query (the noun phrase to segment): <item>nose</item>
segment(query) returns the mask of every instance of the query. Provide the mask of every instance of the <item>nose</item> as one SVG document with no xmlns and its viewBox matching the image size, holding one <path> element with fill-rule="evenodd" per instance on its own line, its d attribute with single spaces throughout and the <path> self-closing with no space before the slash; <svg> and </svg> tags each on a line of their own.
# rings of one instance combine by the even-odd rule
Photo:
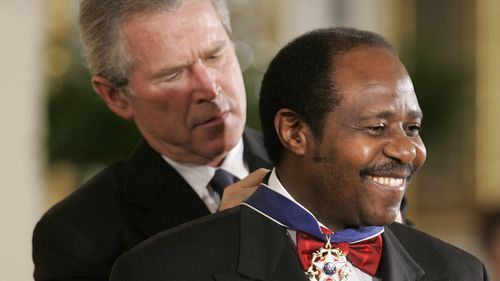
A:
<svg viewBox="0 0 500 281">
<path fill-rule="evenodd" d="M 417 156 L 417 150 L 416 143 L 409 137 L 405 134 L 400 134 L 395 136 L 385 145 L 384 150 L 384 154 L 388 157 L 393 159 L 403 164 L 407 164 L 413 162 Z"/>
<path fill-rule="evenodd" d="M 217 96 L 219 91 L 219 87 L 216 81 L 216 77 L 213 69 L 211 69 L 204 65 L 202 61 L 197 61 L 199 62 L 194 63 L 192 67 L 193 80 L 192 85 L 194 87 L 194 91 L 198 92 L 200 100 L 209 101 L 214 100 Z"/>
</svg>

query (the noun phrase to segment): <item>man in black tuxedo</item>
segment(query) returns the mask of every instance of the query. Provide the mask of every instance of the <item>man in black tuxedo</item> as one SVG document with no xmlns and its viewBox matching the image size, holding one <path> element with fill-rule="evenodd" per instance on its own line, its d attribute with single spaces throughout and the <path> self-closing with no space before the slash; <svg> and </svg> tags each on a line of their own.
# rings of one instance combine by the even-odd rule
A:
<svg viewBox="0 0 500 281">
<path fill-rule="evenodd" d="M 394 49 L 379 34 L 347 28 L 332 28 L 310 32 L 289 43 L 272 61 L 264 77 L 260 99 L 260 112 L 266 149 L 276 166 L 253 195 L 240 206 L 183 225 L 154 236 L 120 257 L 112 269 L 111 281 L 226 280 L 488 280 L 483 264 L 475 257 L 455 247 L 408 226 L 393 222 L 399 211 L 399 206 L 412 176 L 425 161 L 426 151 L 419 133 L 423 117 L 409 76 Z"/>
<path fill-rule="evenodd" d="M 222 192 L 211 178 L 223 169 L 241 179 L 257 168 L 270 167 L 260 135 L 245 126 L 246 110 L 245 91 L 241 72 L 230 37 L 231 31 L 225 0 L 148 1 L 128 0 L 82 0 L 80 8 L 80 27 L 88 66 L 92 74 L 92 85 L 110 109 L 120 117 L 134 121 L 144 138 L 126 159 L 109 166 L 68 197 L 50 209 L 36 225 L 33 236 L 34 276 L 36 280 L 108 280 L 111 267 L 119 255 L 154 234 L 182 223 L 217 211 L 220 204 L 230 205 L 246 194 L 246 190 L 234 188 L 225 192 L 220 203 Z"/>
</svg>

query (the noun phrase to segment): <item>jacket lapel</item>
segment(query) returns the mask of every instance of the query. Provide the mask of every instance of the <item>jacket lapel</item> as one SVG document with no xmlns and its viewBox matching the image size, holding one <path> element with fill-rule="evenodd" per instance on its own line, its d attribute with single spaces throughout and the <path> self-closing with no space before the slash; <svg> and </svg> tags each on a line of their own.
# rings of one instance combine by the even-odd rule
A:
<svg viewBox="0 0 500 281">
<path fill-rule="evenodd" d="M 245 206 L 241 206 L 241 218 L 240 227 L 241 231 L 240 240 L 240 247 L 237 273 L 240 275 L 236 278 L 234 274 L 230 275 L 220 275 L 214 276 L 218 281 L 229 280 L 275 280 L 304 281 L 308 280 L 300 267 L 293 243 L 288 236 L 285 228 L 280 226 L 249 208 Z"/>
<path fill-rule="evenodd" d="M 146 215 L 137 223 L 145 238 L 185 222 L 210 214 L 210 212 L 204 203 L 179 173 L 164 160 L 159 153 L 153 150 L 145 140 L 141 140 L 126 162 L 123 184 L 125 201 L 145 209 Z M 271 168 L 270 162 L 263 148 L 262 136 L 250 128 L 246 128 L 243 138 L 244 144 L 244 158 L 251 171 L 262 167 Z"/>
<path fill-rule="evenodd" d="M 399 241 L 392 231 L 386 226 L 383 235 L 383 247 L 381 261 L 377 275 L 385 281 L 414 280 L 420 280 L 425 273 L 424 271 L 409 254 Z"/>
<path fill-rule="evenodd" d="M 136 206 L 143 208 L 147 214 L 139 221 L 138 226 L 145 236 L 149 237 L 161 231 L 172 227 L 184 222 L 206 215 L 210 213 L 203 202 L 182 177 L 156 152 L 143 140 L 142 140 L 131 155 L 127 161 L 124 176 L 124 195 L 125 201 Z"/>
</svg>

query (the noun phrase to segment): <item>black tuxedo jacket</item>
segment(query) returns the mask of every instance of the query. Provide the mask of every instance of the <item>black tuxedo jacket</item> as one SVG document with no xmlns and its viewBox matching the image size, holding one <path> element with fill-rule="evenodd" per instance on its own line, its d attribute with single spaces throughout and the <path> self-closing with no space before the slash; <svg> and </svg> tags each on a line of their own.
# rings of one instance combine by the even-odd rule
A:
<svg viewBox="0 0 500 281">
<path fill-rule="evenodd" d="M 119 258 L 113 268 L 110 281 L 202 281 L 206 280 L 227 281 L 269 280 L 284 281 L 307 281 L 308 279 L 300 267 L 293 242 L 288 236 L 286 229 L 246 206 L 242 205 L 226 211 L 185 224 L 152 237 Z M 385 228 L 383 235 L 383 248 L 382 257 L 377 276 L 385 281 L 430 280 L 479 281 L 488 279 L 482 263 L 475 257 L 455 247 L 405 225 L 395 223 Z"/>
<path fill-rule="evenodd" d="M 33 236 L 33 257 L 35 265 L 34 276 L 36 280 L 107 280 L 112 266 L 118 256 L 152 235 L 182 223 L 210 214 L 204 203 L 183 178 L 156 152 L 144 141 L 140 143 L 126 160 L 116 163 L 105 169 L 69 196 L 50 209 L 36 225 Z M 247 127 L 244 134 L 244 157 L 251 171 L 263 167 L 270 168 L 269 160 L 264 150 L 261 136 Z"/>
</svg>

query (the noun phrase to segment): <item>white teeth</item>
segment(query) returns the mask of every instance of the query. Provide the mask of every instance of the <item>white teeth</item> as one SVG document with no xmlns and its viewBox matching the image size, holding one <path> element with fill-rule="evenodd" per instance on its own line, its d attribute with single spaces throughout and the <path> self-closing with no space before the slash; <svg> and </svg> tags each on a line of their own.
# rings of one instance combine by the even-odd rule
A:
<svg viewBox="0 0 500 281">
<path fill-rule="evenodd" d="M 404 180 L 400 178 L 379 177 L 378 177 L 371 177 L 372 180 L 377 183 L 383 185 L 385 185 L 393 187 L 397 187 L 402 185 Z"/>
</svg>

